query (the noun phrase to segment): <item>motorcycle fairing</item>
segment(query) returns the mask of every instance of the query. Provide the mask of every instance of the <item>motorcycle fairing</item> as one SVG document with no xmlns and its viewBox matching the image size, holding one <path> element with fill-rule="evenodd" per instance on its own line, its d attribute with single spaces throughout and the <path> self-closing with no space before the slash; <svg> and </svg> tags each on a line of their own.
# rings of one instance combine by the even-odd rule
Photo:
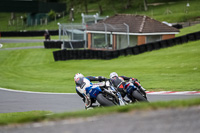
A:
<svg viewBox="0 0 200 133">
<path fill-rule="evenodd" d="M 93 86 L 90 88 L 86 89 L 86 93 L 90 95 L 91 98 L 96 98 L 99 93 L 102 92 L 102 91 L 99 86 L 93 85 L 95 86 Z"/>
<path fill-rule="evenodd" d="M 131 83 L 129 83 L 125 85 L 126 92 L 129 94 L 131 94 L 133 90 L 134 90 L 138 89 Z"/>
</svg>

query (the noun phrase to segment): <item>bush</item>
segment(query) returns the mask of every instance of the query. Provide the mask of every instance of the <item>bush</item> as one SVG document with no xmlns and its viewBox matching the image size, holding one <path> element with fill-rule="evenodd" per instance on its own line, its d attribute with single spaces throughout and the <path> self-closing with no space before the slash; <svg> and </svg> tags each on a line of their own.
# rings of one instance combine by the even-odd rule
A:
<svg viewBox="0 0 200 133">
<path fill-rule="evenodd" d="M 52 10 L 48 13 L 48 17 L 50 20 L 54 20 L 55 16 L 56 16 L 56 12 Z"/>
</svg>

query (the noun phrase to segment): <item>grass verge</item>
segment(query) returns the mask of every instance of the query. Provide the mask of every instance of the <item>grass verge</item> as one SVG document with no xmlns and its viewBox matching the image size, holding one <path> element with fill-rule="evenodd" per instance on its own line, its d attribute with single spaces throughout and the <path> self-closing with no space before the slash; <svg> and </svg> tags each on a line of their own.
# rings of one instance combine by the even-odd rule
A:
<svg viewBox="0 0 200 133">
<path fill-rule="evenodd" d="M 187 34 L 196 32 L 200 31 L 200 24 L 198 24 L 188 27 L 186 27 L 182 29 L 180 29 L 180 33 L 175 35 L 177 36 L 176 37 L 182 36 Z"/>
<path fill-rule="evenodd" d="M 46 115 L 47 114 L 52 113 L 49 111 L 30 111 L 26 112 L 22 112 L 6 113 L 0 113 L 0 125 L 7 125 L 11 123 L 21 123 L 29 121 L 34 121 L 34 119 L 32 118 L 37 117 L 41 117 Z"/>
<path fill-rule="evenodd" d="M 75 118 L 82 118 L 95 116 L 112 114 L 113 113 L 121 113 L 133 111 L 143 111 L 150 110 L 167 109 L 182 108 L 186 108 L 194 106 L 199 106 L 200 104 L 200 98 L 194 98 L 196 99 L 182 100 L 164 101 L 148 103 L 138 103 L 132 104 L 125 106 L 117 106 L 101 108 L 97 108 L 92 110 L 86 110 L 74 112 L 69 112 L 59 113 L 48 115 L 46 114 L 50 112 L 41 111 L 43 112 L 40 112 L 36 111 L 30 112 L 12 113 L 0 114 L 0 125 L 5 125 L 17 123 L 35 122 L 44 121 L 57 120 Z"/>
<path fill-rule="evenodd" d="M 75 85 L 73 80 L 74 74 L 79 72 L 84 74 L 86 76 L 90 75 L 95 76 L 101 75 L 102 76 L 108 77 L 110 73 L 114 71 L 121 75 L 131 76 L 139 79 L 141 83 L 147 90 L 152 91 L 159 91 L 163 90 L 168 91 L 199 91 L 200 82 L 200 64 L 199 60 L 200 56 L 200 41 L 194 41 L 182 45 L 178 45 L 171 47 L 141 54 L 137 55 L 122 56 L 118 58 L 110 60 L 75 60 L 63 61 L 55 62 L 53 58 L 53 53 L 52 52 L 56 49 L 37 49 L 15 50 L 6 50 L 0 51 L 0 87 L 13 89 L 20 90 L 35 91 L 44 92 L 56 92 L 75 93 L 75 88 L 74 90 Z"/>
</svg>

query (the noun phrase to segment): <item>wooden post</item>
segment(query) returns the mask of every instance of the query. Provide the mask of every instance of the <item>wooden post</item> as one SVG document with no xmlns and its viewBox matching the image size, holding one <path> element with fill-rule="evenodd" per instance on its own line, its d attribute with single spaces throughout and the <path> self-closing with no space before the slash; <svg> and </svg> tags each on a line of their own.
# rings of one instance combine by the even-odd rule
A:
<svg viewBox="0 0 200 133">
<path fill-rule="evenodd" d="M 113 48 L 111 49 L 115 50 L 117 49 L 117 47 L 116 36 L 117 35 L 113 34 L 113 47 L 112 45 Z"/>
<path fill-rule="evenodd" d="M 91 33 L 87 33 L 88 35 L 88 49 L 91 49 L 92 41 L 92 37 Z"/>
</svg>

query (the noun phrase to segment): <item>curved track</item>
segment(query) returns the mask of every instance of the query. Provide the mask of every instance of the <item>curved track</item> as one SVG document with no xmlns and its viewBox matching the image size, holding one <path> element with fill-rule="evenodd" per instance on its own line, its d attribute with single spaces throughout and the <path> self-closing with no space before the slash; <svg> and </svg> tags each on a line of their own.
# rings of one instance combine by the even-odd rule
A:
<svg viewBox="0 0 200 133">
<path fill-rule="evenodd" d="M 84 109 L 84 105 L 81 99 L 78 95 L 74 93 L 70 94 L 64 93 L 42 93 L 36 92 L 18 91 L 0 88 L 0 113 L 17 112 L 21 112 L 35 110 L 46 110 L 54 112 L 75 111 Z M 200 97 L 200 95 L 164 95 L 148 94 L 148 98 L 150 102 L 155 101 L 164 101 L 176 99 L 184 99 L 189 98 Z"/>
</svg>

